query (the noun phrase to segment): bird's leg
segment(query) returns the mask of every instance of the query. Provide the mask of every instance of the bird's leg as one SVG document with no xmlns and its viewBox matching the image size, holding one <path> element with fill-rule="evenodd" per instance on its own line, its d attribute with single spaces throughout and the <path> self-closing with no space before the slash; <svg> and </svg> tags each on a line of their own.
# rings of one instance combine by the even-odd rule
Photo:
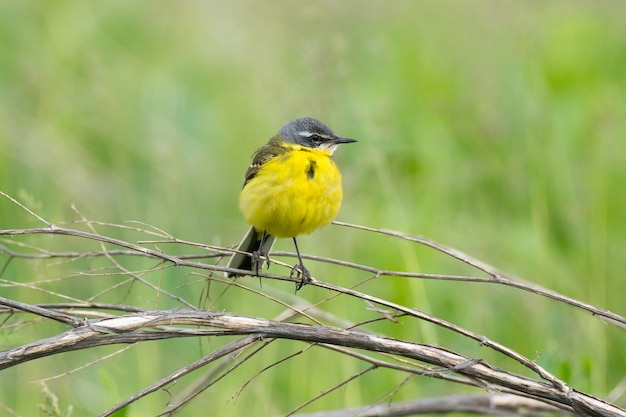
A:
<svg viewBox="0 0 626 417">
<path fill-rule="evenodd" d="M 252 252 L 251 257 L 252 269 L 257 276 L 261 271 L 262 264 L 264 257 L 266 261 L 269 269 L 270 259 L 268 254 L 264 253 L 263 248 L 266 238 L 268 232 L 264 231 L 261 237 L 260 244 L 259 242 L 258 250 Z"/>
<path fill-rule="evenodd" d="M 291 271 L 290 278 L 293 278 L 294 274 L 300 277 L 300 281 L 296 285 L 296 292 L 300 289 L 307 283 L 311 282 L 311 277 L 310 273 L 306 267 L 304 266 L 302 258 L 300 254 L 296 238 L 294 237 L 293 239 L 297 254 L 299 263 L 293 267 Z"/>
<path fill-rule="evenodd" d="M 262 271 L 262 266 L 263 260 L 262 258 L 264 257 L 267 263 L 268 269 L 270 264 L 270 259 L 268 254 L 264 253 L 263 248 L 267 235 L 267 231 L 264 231 L 261 237 L 260 243 L 258 248 L 259 249 L 251 253 L 251 268 L 254 272 L 256 276 L 259 276 Z"/>
</svg>

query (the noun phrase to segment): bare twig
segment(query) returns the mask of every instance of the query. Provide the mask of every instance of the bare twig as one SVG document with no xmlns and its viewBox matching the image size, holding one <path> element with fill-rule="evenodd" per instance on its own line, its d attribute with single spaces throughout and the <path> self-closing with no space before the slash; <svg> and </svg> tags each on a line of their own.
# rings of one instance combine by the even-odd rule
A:
<svg viewBox="0 0 626 417">
<path fill-rule="evenodd" d="M 372 272 L 379 276 L 394 276 L 479 282 L 502 284 L 547 297 L 588 311 L 599 317 L 603 317 L 612 323 L 626 330 L 626 317 L 613 313 L 543 288 L 536 285 L 506 278 L 493 268 L 458 251 L 430 241 L 424 238 L 414 237 L 397 232 L 385 231 L 335 221 L 337 225 L 356 228 L 398 237 L 427 245 L 450 255 L 491 275 L 490 279 L 474 277 L 434 274 L 423 274 L 384 270 L 326 258 L 303 255 L 303 258 L 325 262 L 334 263 Z M 77 230 L 54 227 L 52 228 L 15 229 L 0 230 L 0 235 L 58 234 L 76 237 L 108 243 L 129 249 L 138 254 L 171 262 L 175 266 L 209 270 L 220 272 L 235 272 L 235 269 L 209 264 L 189 261 L 182 257 L 168 255 L 160 251 L 153 250 L 134 244 L 113 238 Z M 293 280 L 284 276 L 261 273 L 260 277 L 282 280 Z M 276 255 L 296 255 L 289 252 L 277 252 Z M 233 251 L 228 248 L 221 248 L 224 254 Z M 197 254 L 190 258 L 198 258 Z"/>
<path fill-rule="evenodd" d="M 109 416 L 143 397 L 164 387 L 179 378 L 216 360 L 232 353 L 259 340 L 259 336 L 250 335 L 246 337 L 215 350 L 208 355 L 190 364 L 142 390 L 111 408 L 98 415 L 98 417 L 104 417 Z M 171 415 L 167 412 L 160 415 Z"/>
<path fill-rule="evenodd" d="M 323 326 L 313 326 L 294 323 L 287 323 L 223 313 L 179 309 L 168 311 L 153 311 L 91 322 L 87 325 L 41 341 L 0 353 L 0 369 L 31 359 L 63 352 L 105 344 L 133 342 L 158 339 L 162 336 L 173 337 L 184 337 L 203 335 L 253 335 L 255 340 L 266 338 L 279 338 L 305 341 L 311 343 L 323 343 L 402 356 L 441 367 L 449 372 L 456 373 L 483 381 L 493 389 L 502 387 L 538 400 L 547 400 L 567 407 L 572 411 L 594 416 L 626 416 L 626 411 L 589 395 L 564 386 L 560 387 L 493 367 L 481 360 L 473 360 L 445 349 L 348 330 Z M 155 329 L 159 326 L 168 326 L 167 332 L 141 331 L 148 327 Z M 187 328 L 173 329 L 177 325 L 192 325 L 209 328 L 196 330 Z"/>
<path fill-rule="evenodd" d="M 68 315 L 60 313 L 56 311 L 12 300 L 0 296 L 0 306 L 3 306 L 11 310 L 18 310 L 31 313 L 43 317 L 58 321 L 62 323 L 77 327 L 81 325 L 82 321 Z"/>
<path fill-rule="evenodd" d="M 464 412 L 487 415 L 532 417 L 544 412 L 558 412 L 563 413 L 563 411 L 538 401 L 508 394 L 478 394 L 476 395 L 462 395 L 436 398 L 370 406 L 341 410 L 292 415 L 295 417 L 394 417 L 409 416 L 421 414 L 445 414 L 453 412 Z"/>
<path fill-rule="evenodd" d="M 452 276 L 428 274 L 417 274 L 395 271 L 373 270 L 379 275 L 387 275 L 409 277 L 413 276 L 421 278 L 442 279 L 464 281 L 487 282 L 500 284 L 516 288 L 556 300 L 590 312 L 597 316 L 607 318 L 611 322 L 626 330 L 626 317 L 596 307 L 544 288 L 538 285 L 529 283 L 517 278 L 509 278 L 497 269 L 458 250 L 443 245 L 425 238 L 413 236 L 398 232 L 378 229 L 337 221 L 332 222 L 337 225 L 395 237 L 414 242 L 427 246 L 463 262 L 489 275 L 491 279 L 483 279 L 474 277 Z"/>
</svg>

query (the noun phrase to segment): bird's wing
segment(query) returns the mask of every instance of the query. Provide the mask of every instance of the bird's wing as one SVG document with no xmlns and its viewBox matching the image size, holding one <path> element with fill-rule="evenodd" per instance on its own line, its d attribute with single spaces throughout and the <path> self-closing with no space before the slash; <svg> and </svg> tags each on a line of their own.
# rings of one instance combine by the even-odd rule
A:
<svg viewBox="0 0 626 417">
<path fill-rule="evenodd" d="M 252 162 L 245 173 L 244 186 L 253 178 L 254 178 L 262 166 L 267 162 L 275 157 L 285 153 L 288 149 L 282 145 L 282 142 L 279 136 L 274 136 L 263 146 L 255 151 L 252 158 Z"/>
</svg>

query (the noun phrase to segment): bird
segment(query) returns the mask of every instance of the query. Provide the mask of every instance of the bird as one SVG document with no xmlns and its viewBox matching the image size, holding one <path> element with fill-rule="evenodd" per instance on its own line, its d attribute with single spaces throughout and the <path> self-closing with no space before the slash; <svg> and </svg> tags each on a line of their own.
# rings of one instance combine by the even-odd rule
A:
<svg viewBox="0 0 626 417">
<path fill-rule="evenodd" d="M 287 123 L 264 145 L 254 152 L 251 163 L 245 174 L 243 187 L 239 196 L 239 207 L 250 228 L 231 257 L 227 267 L 238 271 L 225 273 L 229 278 L 247 275 L 258 276 L 265 259 L 269 268 L 270 260 L 268 254 L 276 238 L 292 238 L 299 262 L 291 270 L 290 279 L 296 274 L 299 278 L 296 290 L 312 280 L 310 273 L 303 263 L 296 237 L 303 234 L 308 234 L 332 222 L 338 213 L 343 197 L 341 174 L 333 159 L 333 154 L 339 145 L 356 142 L 357 140 L 338 136 L 324 123 L 312 117 L 303 117 Z"/>
</svg>

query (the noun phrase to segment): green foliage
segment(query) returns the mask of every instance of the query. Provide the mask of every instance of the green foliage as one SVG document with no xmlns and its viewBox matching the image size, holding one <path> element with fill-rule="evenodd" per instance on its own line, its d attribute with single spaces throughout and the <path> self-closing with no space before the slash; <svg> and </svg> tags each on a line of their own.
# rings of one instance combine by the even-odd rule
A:
<svg viewBox="0 0 626 417">
<path fill-rule="evenodd" d="M 41 384 L 42 392 L 44 403 L 38 405 L 40 411 L 47 416 L 52 417 L 67 417 L 71 416 L 73 410 L 73 406 L 68 406 L 66 411 L 63 411 L 60 406 L 58 397 L 52 392 L 46 384 L 42 382 Z"/>
<path fill-rule="evenodd" d="M 0 5 L 0 188 L 52 222 L 80 219 L 72 204 L 88 219 L 112 223 L 135 220 L 156 226 L 183 240 L 220 244 L 234 244 L 247 228 L 237 210 L 237 197 L 251 153 L 288 120 L 307 115 L 326 121 L 338 134 L 359 139 L 359 143 L 339 150 L 336 157 L 344 175 L 345 196 L 340 220 L 428 236 L 541 285 L 624 315 L 626 226 L 626 103 L 626 45 L 625 6 L 618 2 L 456 2 L 358 1 L 297 3 L 275 0 L 266 2 L 5 2 Z M 421 309 L 485 335 L 538 361 L 571 385 L 603 398 L 626 374 L 623 333 L 581 312 L 518 291 L 488 285 L 381 278 L 369 282 L 361 289 Z M 73 403 L 77 415 L 93 415 L 216 347 L 221 342 L 182 340 L 141 345 L 106 361 L 106 373 L 99 373 L 98 364 L 49 383 L 63 404 Z M 292 363 L 261 375 L 237 399 L 227 400 L 253 372 L 241 369 L 197 399 L 189 408 L 233 416 L 254 408 L 258 415 L 280 414 L 362 368 L 358 361 L 323 367 L 329 353 L 311 348 Z M 467 269 L 425 249 L 332 226 L 300 241 L 303 252 L 393 269 L 441 273 L 468 273 Z M 2 379 L 15 382 L 4 389 L 0 402 L 24 416 L 36 413 L 34 380 L 60 374 L 111 352 L 105 349 L 25 364 L 3 372 Z M 262 305 L 254 295 L 235 298 L 234 294 L 203 301 L 204 282 L 177 269 L 147 278 L 200 305 L 271 318 L 281 310 L 274 304 Z M 373 372 L 316 404 L 314 409 L 355 406 L 383 397 L 405 377 Z M 377 323 L 391 335 L 437 344 L 497 363 L 503 359 L 426 323 L 419 327 Z M 45 268 L 46 279 L 77 274 L 59 289 L 84 299 L 124 280 L 121 276 L 87 280 L 79 271 L 107 266 L 105 261 L 86 261 Z M 129 283 L 97 300 L 166 308 L 174 306 Z M 452 391 L 447 384 L 418 377 L 392 397 L 399 400 Z M 7 201 L 0 201 L 0 228 L 42 226 Z M 36 327 L 1 335 L 0 350 L 62 330 Z M 1 279 L 35 280 L 44 265 L 13 259 Z M 366 305 L 342 299 L 327 306 L 335 315 L 356 321 L 370 317 Z M 52 302 L 50 295 L 21 288 L 3 288 L 3 296 L 29 302 Z M 367 276 L 313 264 L 312 273 L 322 279 L 344 276 L 350 286 Z M 158 413 L 171 397 L 161 391 L 126 414 Z M 267 357 L 280 358 L 299 348 L 275 342 Z M 307 287 L 299 294 L 313 301 L 327 296 Z M 132 241 L 135 233 L 97 228 Z M 150 266 L 134 259 L 126 267 L 136 270 Z M 271 288 L 293 291 L 287 284 L 263 283 Z M 73 247 L 61 237 L 54 249 Z M 279 242 L 276 249 L 292 250 L 289 242 Z M 213 297 L 222 290 L 216 283 L 208 294 Z"/>
</svg>

